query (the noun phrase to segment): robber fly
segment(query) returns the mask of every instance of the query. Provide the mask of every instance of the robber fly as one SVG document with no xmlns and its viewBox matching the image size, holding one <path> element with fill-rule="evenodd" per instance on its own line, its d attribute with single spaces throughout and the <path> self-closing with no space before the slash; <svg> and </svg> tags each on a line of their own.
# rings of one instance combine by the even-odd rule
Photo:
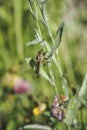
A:
<svg viewBox="0 0 87 130">
<path fill-rule="evenodd" d="M 40 67 L 42 62 L 45 62 L 43 61 L 47 59 L 45 56 L 47 52 L 43 52 L 43 49 L 41 49 L 38 53 L 38 55 L 36 57 L 36 74 L 38 78 L 40 75 Z"/>
</svg>

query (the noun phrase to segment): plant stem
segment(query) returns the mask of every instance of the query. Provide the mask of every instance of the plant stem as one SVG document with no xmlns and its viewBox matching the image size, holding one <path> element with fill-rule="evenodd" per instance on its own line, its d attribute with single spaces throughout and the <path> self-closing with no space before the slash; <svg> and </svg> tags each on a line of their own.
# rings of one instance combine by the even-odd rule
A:
<svg viewBox="0 0 87 130">
<path fill-rule="evenodd" d="M 23 46 L 22 31 L 22 0 L 13 0 L 14 10 L 14 14 L 15 28 L 16 42 L 16 47 L 18 59 L 21 60 L 19 61 L 23 60 L 24 57 Z"/>
</svg>

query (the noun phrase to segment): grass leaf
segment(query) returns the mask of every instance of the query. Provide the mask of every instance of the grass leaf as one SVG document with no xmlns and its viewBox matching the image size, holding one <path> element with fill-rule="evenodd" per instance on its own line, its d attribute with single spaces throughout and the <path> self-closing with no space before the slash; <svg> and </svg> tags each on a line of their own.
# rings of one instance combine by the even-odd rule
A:
<svg viewBox="0 0 87 130">
<path fill-rule="evenodd" d="M 63 22 L 58 29 L 57 34 L 57 36 L 55 40 L 55 43 L 52 47 L 50 52 L 49 57 L 53 57 L 52 56 L 56 50 L 59 46 L 61 41 L 62 35 L 64 24 Z"/>
<path fill-rule="evenodd" d="M 74 97 L 70 99 L 67 110 L 66 115 L 66 122 L 69 127 L 71 125 L 73 120 L 76 116 L 78 111 L 78 105 L 79 99 L 76 97 Z"/>
<path fill-rule="evenodd" d="M 63 76 L 62 81 L 62 85 L 64 93 L 67 98 L 69 98 L 69 85 L 67 80 L 65 76 Z"/>
<path fill-rule="evenodd" d="M 25 45 L 30 46 L 35 45 L 41 43 L 43 41 L 39 39 L 34 39 L 36 40 L 31 41 L 33 42 L 29 42 Z"/>
<path fill-rule="evenodd" d="M 54 85 L 54 83 L 48 75 L 43 69 L 42 67 L 41 69 L 40 72 L 41 70 L 40 74 L 47 80 L 52 84 L 50 85 Z"/>
<path fill-rule="evenodd" d="M 25 58 L 26 63 L 29 65 L 30 63 L 30 65 L 35 71 L 36 63 L 31 57 L 29 58 Z"/>
<path fill-rule="evenodd" d="M 78 96 L 79 97 L 81 97 L 86 93 L 87 89 L 87 72 L 85 76 L 85 77 L 80 90 Z"/>
</svg>

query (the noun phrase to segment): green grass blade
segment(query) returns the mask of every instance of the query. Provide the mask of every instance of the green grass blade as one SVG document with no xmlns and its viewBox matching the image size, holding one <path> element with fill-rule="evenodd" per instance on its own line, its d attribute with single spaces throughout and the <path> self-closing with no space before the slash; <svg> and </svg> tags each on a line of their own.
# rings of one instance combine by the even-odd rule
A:
<svg viewBox="0 0 87 130">
<path fill-rule="evenodd" d="M 61 41 L 62 35 L 64 24 L 63 22 L 58 29 L 57 34 L 57 36 L 55 40 L 55 44 L 53 45 L 49 55 L 49 57 L 53 57 L 52 56 L 56 50 L 59 46 Z"/>
<path fill-rule="evenodd" d="M 25 58 L 26 63 L 29 65 L 30 63 L 30 65 L 35 71 L 36 63 L 31 57 L 29 58 Z"/>
<path fill-rule="evenodd" d="M 23 42 L 23 38 L 22 25 L 22 1 L 20 0 L 13 0 L 14 10 L 14 21 L 15 25 L 14 23 L 15 29 L 16 43 L 16 49 L 18 58 L 20 61 L 23 60 L 24 56 Z"/>
<path fill-rule="evenodd" d="M 39 44 L 43 41 L 41 40 L 37 39 L 39 40 L 36 39 L 31 42 L 29 42 L 25 45 L 30 46 L 31 46 Z"/>
<path fill-rule="evenodd" d="M 43 18 L 46 23 L 47 23 L 48 20 L 46 10 L 46 4 L 47 0 L 42 1 L 38 0 L 38 2 L 41 12 Z"/>
<path fill-rule="evenodd" d="M 69 127 L 71 125 L 74 118 L 76 118 L 76 117 L 78 110 L 78 105 L 79 99 L 76 97 L 74 97 L 70 99 L 67 110 L 66 115 L 66 122 Z"/>
<path fill-rule="evenodd" d="M 87 73 L 86 73 L 85 77 L 80 90 L 78 94 L 78 97 L 82 97 L 87 91 Z"/>
<path fill-rule="evenodd" d="M 44 68 L 41 68 L 40 73 L 42 76 L 43 77 L 51 83 L 51 85 L 54 85 L 54 83 L 48 75 L 43 69 Z"/>
<path fill-rule="evenodd" d="M 62 81 L 62 86 L 64 94 L 68 99 L 69 97 L 69 85 L 67 80 L 65 76 L 63 76 Z"/>
</svg>

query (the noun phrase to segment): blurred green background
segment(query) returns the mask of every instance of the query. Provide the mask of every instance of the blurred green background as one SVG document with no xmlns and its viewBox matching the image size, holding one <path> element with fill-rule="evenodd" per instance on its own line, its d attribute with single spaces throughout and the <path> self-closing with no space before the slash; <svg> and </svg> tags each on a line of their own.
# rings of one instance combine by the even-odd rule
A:
<svg viewBox="0 0 87 130">
<path fill-rule="evenodd" d="M 0 0 L 0 98 L 2 97 L 7 98 L 6 96 L 8 92 L 9 91 L 3 90 L 3 85 L 6 81 L 4 77 L 6 73 L 10 73 L 13 75 L 19 76 L 29 81 L 29 82 L 32 87 L 33 91 L 32 90 L 33 96 L 34 96 L 43 101 L 43 97 L 47 97 L 50 98 L 53 94 L 53 90 L 50 86 L 48 82 L 43 79 L 44 78 L 37 79 L 36 76 L 31 68 L 26 64 L 25 59 L 26 57 L 30 57 L 30 56 L 34 57 L 38 51 L 38 48 L 34 47 L 26 47 L 26 43 L 33 40 L 34 38 L 35 33 L 34 28 L 34 22 L 30 12 L 29 9 L 28 1 L 26 0 Z M 61 44 L 59 50 L 59 55 L 63 71 L 63 72 L 67 74 L 71 85 L 73 85 L 76 83 L 81 86 L 84 77 L 86 72 L 87 72 L 87 0 L 60 0 L 62 1 L 54 0 L 48 0 L 46 8 L 47 10 L 50 27 L 51 27 L 53 35 L 55 35 L 58 28 L 62 21 L 64 21 L 65 25 Z M 60 77 L 59 75 L 58 82 L 58 86 L 62 85 L 61 84 L 60 81 Z M 1 104 L 3 100 L 4 99 L 0 99 Z M 7 85 L 9 89 L 10 84 L 7 84 Z M 1 130 L 5 130 L 3 129 L 2 128 L 2 124 L 1 126 Z M 49 40 L 48 36 L 45 37 Z M 13 130 L 8 128 L 7 130 Z M 4 116 L 0 116 L 4 118 L 5 114 Z M 9 119 L 10 121 L 10 117 L 9 115 Z"/>
</svg>

